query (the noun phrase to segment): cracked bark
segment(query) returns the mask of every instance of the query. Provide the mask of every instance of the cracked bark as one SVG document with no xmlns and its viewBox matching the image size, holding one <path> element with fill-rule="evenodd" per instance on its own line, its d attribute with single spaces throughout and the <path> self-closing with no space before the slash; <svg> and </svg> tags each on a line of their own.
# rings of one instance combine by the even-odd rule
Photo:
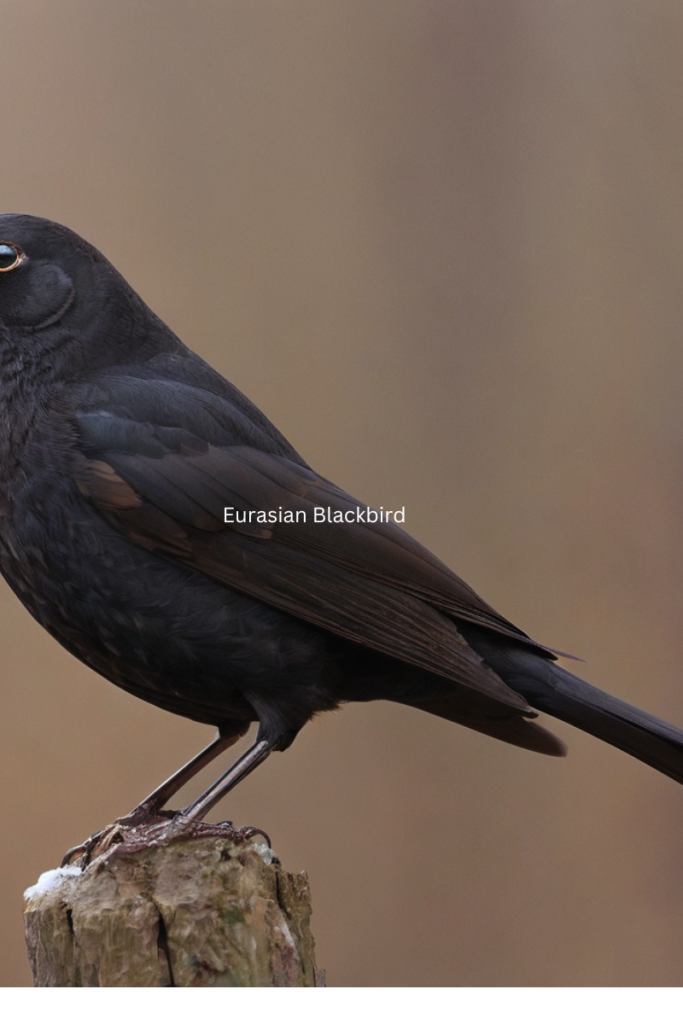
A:
<svg viewBox="0 0 683 1024">
<path fill-rule="evenodd" d="M 155 838 L 150 844 L 124 842 L 111 848 L 78 874 L 57 870 L 26 895 L 25 924 L 28 953 L 36 986 L 112 987 L 119 986 L 313 986 L 323 981 L 315 966 L 313 938 L 310 931 L 310 892 L 306 875 L 287 873 L 266 845 L 216 836 Z"/>
</svg>

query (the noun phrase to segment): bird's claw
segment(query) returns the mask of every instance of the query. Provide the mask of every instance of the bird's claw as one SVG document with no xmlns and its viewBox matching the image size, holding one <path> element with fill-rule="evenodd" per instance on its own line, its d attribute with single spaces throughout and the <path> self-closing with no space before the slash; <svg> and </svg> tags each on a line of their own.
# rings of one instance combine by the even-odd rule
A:
<svg viewBox="0 0 683 1024">
<path fill-rule="evenodd" d="M 114 845 L 124 841 L 123 833 L 116 823 L 115 824 L 93 834 L 84 842 L 69 849 L 65 854 L 61 863 L 61 868 L 75 864 L 84 869 L 92 861 L 96 850 L 98 856 Z"/>
<path fill-rule="evenodd" d="M 258 835 L 264 838 L 269 849 L 273 849 L 269 835 L 265 831 L 258 827 L 252 826 L 243 826 L 243 827 L 235 831 L 245 840 Z M 225 823 L 230 825 L 233 823 Z"/>
</svg>

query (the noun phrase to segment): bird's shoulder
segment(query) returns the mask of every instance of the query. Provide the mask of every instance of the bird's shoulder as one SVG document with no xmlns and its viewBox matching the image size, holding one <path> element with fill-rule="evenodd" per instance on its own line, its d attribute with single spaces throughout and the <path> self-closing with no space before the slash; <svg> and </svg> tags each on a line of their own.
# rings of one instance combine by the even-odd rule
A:
<svg viewBox="0 0 683 1024">
<path fill-rule="evenodd" d="M 181 349 L 177 352 L 164 352 L 145 362 L 107 368 L 67 383 L 56 403 L 62 413 L 76 428 L 78 438 L 86 444 L 122 445 L 133 454 L 139 445 L 142 453 L 162 437 L 173 447 L 182 440 L 193 450 L 202 445 L 225 447 L 244 445 L 268 453 L 282 456 L 300 466 L 307 465 L 300 455 L 268 418 L 237 388 L 190 351 Z"/>
</svg>

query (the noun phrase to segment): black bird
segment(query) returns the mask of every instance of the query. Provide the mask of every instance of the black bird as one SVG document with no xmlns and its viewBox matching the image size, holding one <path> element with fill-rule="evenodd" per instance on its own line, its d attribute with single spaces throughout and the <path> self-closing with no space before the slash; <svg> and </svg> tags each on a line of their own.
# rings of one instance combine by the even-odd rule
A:
<svg viewBox="0 0 683 1024">
<path fill-rule="evenodd" d="M 314 472 L 259 410 L 176 337 L 97 250 L 64 226 L 29 215 L 1 215 L 0 220 L 0 571 L 33 616 L 69 651 L 113 683 L 159 707 L 219 728 L 218 737 L 139 807 L 154 812 L 189 778 L 258 721 L 257 742 L 184 814 L 199 821 L 220 798 L 274 750 L 285 750 L 312 715 L 350 701 L 394 700 L 534 751 L 561 756 L 565 746 L 535 721 L 537 709 L 569 722 L 683 783 L 683 732 L 579 680 L 556 664 L 555 655 L 498 614 L 448 568 L 392 522 L 355 522 L 356 510 L 366 507 Z M 344 522 L 314 522 L 316 507 L 344 513 Z"/>
</svg>

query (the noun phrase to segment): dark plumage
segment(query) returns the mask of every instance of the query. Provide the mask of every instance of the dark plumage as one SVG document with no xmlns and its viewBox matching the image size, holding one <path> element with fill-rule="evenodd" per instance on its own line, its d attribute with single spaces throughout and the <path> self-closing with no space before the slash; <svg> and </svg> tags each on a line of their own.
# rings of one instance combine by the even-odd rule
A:
<svg viewBox="0 0 683 1024">
<path fill-rule="evenodd" d="M 147 802 L 156 807 L 194 772 L 258 720 L 258 741 L 188 813 L 197 819 L 273 749 L 285 749 L 312 715 L 351 700 L 389 699 L 422 709 L 531 750 L 558 755 L 564 745 L 534 721 L 536 708 L 582 728 L 683 782 L 683 732 L 590 686 L 557 666 L 554 655 L 500 616 L 436 558 L 393 523 L 313 523 L 316 505 L 347 511 L 361 504 L 312 471 L 276 429 L 242 394 L 181 343 L 98 252 L 68 229 L 36 217 L 5 214 L 0 219 L 0 570 L 29 611 L 67 649 L 115 684 L 163 708 L 219 727 L 221 737 Z M 225 507 L 240 511 L 278 509 L 307 513 L 306 523 L 224 523 Z"/>
</svg>

